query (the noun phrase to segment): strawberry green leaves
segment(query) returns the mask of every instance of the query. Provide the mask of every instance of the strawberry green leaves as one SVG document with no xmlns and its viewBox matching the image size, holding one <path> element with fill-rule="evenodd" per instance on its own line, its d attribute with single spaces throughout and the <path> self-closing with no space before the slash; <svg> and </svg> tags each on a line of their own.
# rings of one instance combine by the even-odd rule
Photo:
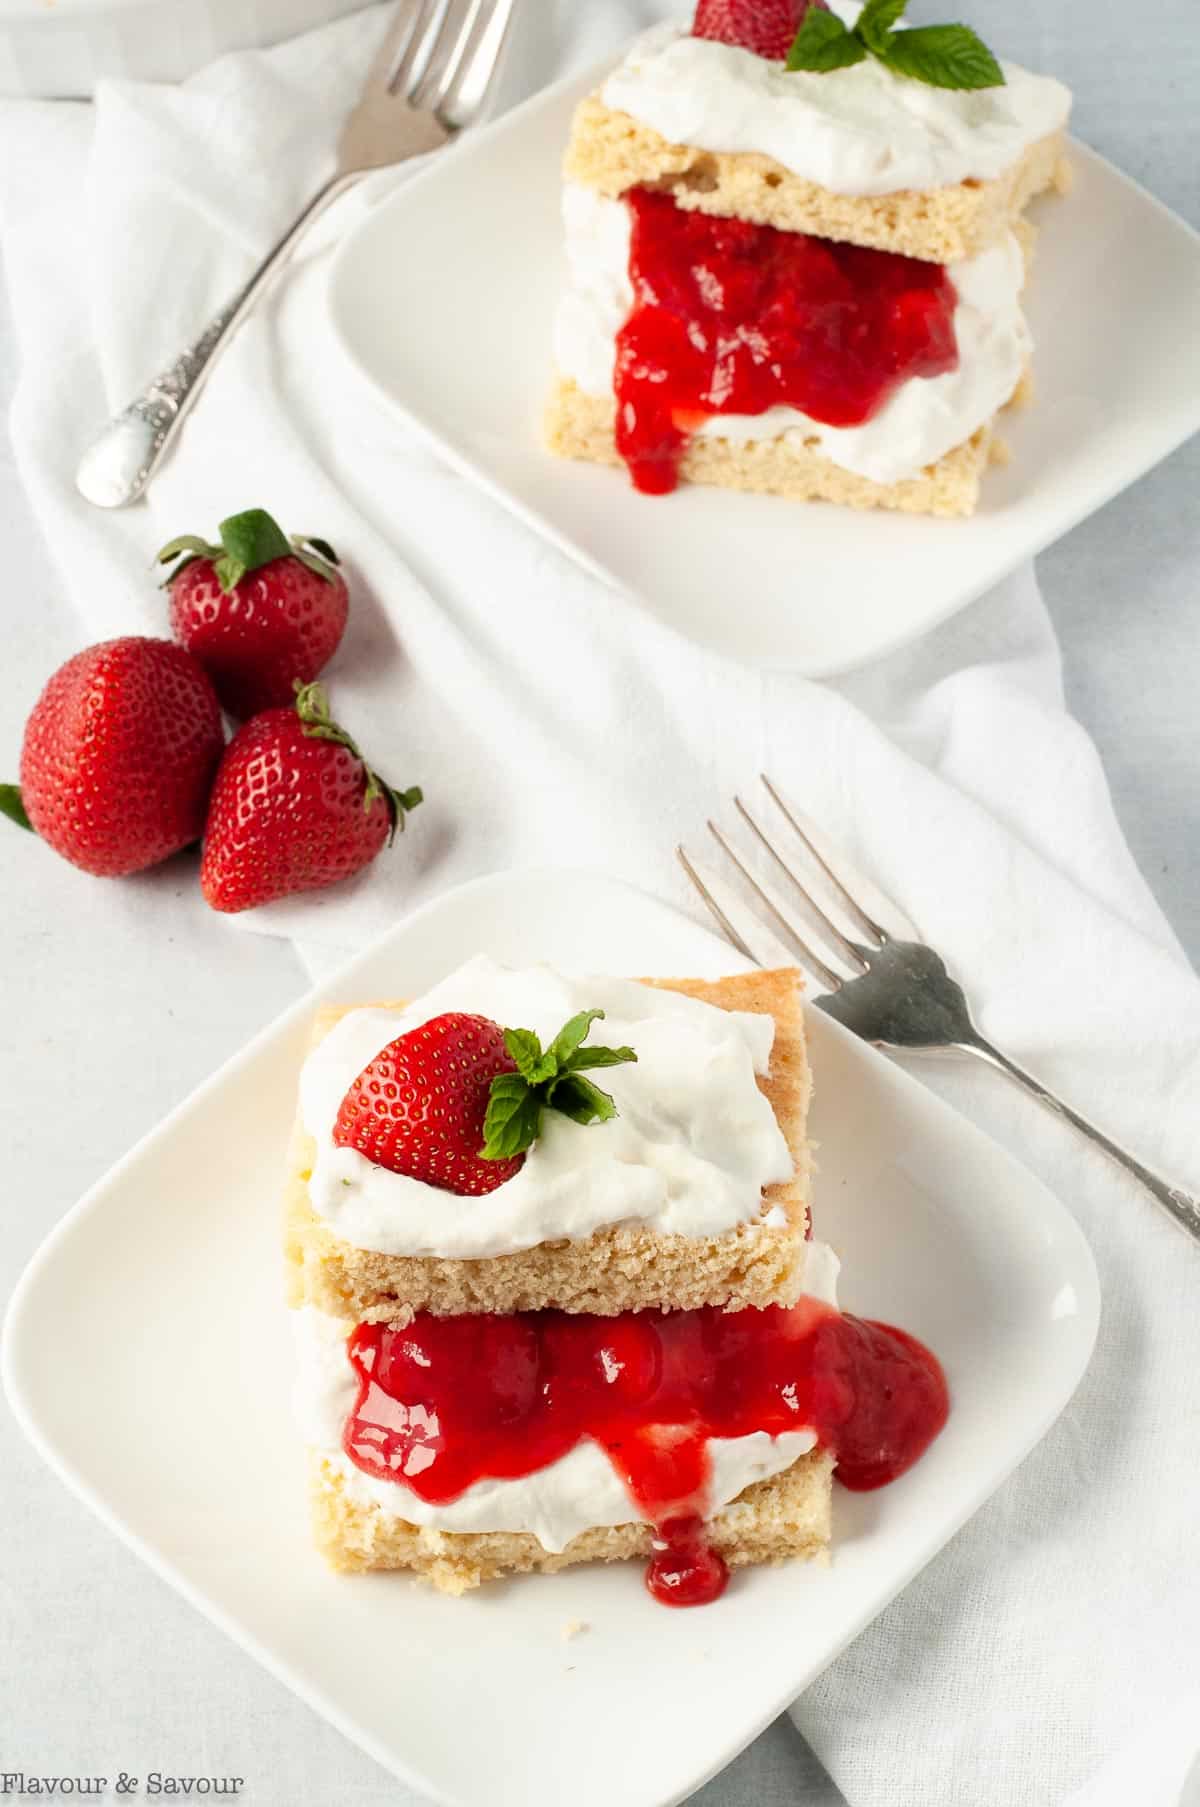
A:
<svg viewBox="0 0 1200 1807">
<path fill-rule="evenodd" d="M 332 719 L 324 686 L 318 682 L 303 684 L 297 681 L 294 686 L 296 694 L 296 711 L 307 737 L 330 741 L 344 747 L 363 764 L 368 778 L 363 799 L 363 810 L 367 812 L 378 797 L 384 796 L 391 818 L 390 846 L 397 831 L 404 831 L 406 814 L 423 802 L 423 793 L 419 785 L 398 791 L 370 768 L 357 745 L 347 732 Z"/>
<path fill-rule="evenodd" d="M 484 1125 L 483 1158 L 490 1160 L 509 1159 L 530 1147 L 540 1132 L 543 1109 L 550 1108 L 581 1125 L 611 1120 L 617 1113 L 612 1097 L 585 1077 L 585 1070 L 636 1062 L 637 1056 L 630 1047 L 583 1046 L 593 1021 L 604 1017 L 601 1009 L 580 1012 L 567 1022 L 545 1051 L 537 1034 L 527 1029 L 505 1029 L 504 1043 L 518 1070 L 500 1074 L 492 1082 Z"/>
<path fill-rule="evenodd" d="M 32 831 L 32 824 L 26 811 L 19 786 L 11 783 L 1 783 L 0 788 L 0 812 L 19 827 Z"/>
<path fill-rule="evenodd" d="M 908 0 L 868 0 L 853 28 L 847 27 L 832 13 L 809 9 L 785 62 L 788 70 L 822 73 L 855 65 L 870 54 L 896 74 L 937 87 L 956 90 L 976 90 L 1005 84 L 1005 77 L 998 61 L 970 28 L 955 23 L 895 31 Z"/>
<path fill-rule="evenodd" d="M 173 567 L 164 581 L 168 586 L 187 565 L 198 559 L 210 560 L 222 590 L 230 595 L 245 576 L 276 560 L 292 556 L 324 581 L 333 582 L 339 561 L 330 542 L 313 535 L 294 535 L 289 539 L 268 511 L 254 507 L 223 520 L 218 527 L 219 544 L 210 544 L 197 535 L 182 534 L 160 549 L 155 562 Z"/>
</svg>

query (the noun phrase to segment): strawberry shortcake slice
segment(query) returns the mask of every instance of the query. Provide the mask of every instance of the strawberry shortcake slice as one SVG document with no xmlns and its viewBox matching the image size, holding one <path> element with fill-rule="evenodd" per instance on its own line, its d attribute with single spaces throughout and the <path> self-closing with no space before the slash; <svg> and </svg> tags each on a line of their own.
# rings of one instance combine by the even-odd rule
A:
<svg viewBox="0 0 1200 1807">
<path fill-rule="evenodd" d="M 288 1272 L 298 1354 L 297 1414 L 309 1447 L 317 1545 L 338 1569 L 410 1569 L 454 1593 L 497 1576 L 635 1556 L 647 1559 L 650 1591 L 670 1605 L 715 1599 L 732 1567 L 826 1552 L 834 1465 L 850 1486 L 877 1486 L 912 1463 L 945 1419 L 945 1385 L 935 1359 L 905 1334 L 844 1316 L 836 1306 L 837 1259 L 809 1234 L 808 1070 L 798 974 L 790 969 L 709 981 L 573 978 L 544 967 L 514 970 L 476 958 L 415 1002 L 323 1011 L 302 1074 L 286 1206 Z"/>
<path fill-rule="evenodd" d="M 1071 95 L 1059 82 L 998 61 L 966 26 L 905 24 L 903 0 L 700 0 L 692 29 L 667 24 L 645 33 L 576 113 L 565 163 L 564 212 L 568 274 L 555 329 L 556 374 L 546 422 L 549 447 L 563 456 L 624 465 L 637 489 L 659 495 L 683 481 L 949 516 L 974 510 L 999 411 L 1024 393 L 1033 345 L 1021 303 L 1033 233 L 1022 215 L 1032 197 L 1067 178 L 1062 146 Z"/>
</svg>

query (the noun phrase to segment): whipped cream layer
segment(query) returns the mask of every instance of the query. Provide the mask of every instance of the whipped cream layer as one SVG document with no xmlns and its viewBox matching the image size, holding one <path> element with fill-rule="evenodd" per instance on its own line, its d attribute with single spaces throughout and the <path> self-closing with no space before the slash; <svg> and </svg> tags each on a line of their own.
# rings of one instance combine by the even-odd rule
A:
<svg viewBox="0 0 1200 1807">
<path fill-rule="evenodd" d="M 959 359 L 957 368 L 934 378 L 913 378 L 901 384 L 872 418 L 855 427 L 830 427 L 793 408 L 774 407 L 758 415 L 714 414 L 697 432 L 735 442 L 795 436 L 849 472 L 886 485 L 911 477 L 965 441 L 1009 400 L 1029 361 L 1033 344 L 1020 304 L 1025 268 L 1017 240 L 1010 234 L 975 258 L 948 266 L 958 297 L 954 320 Z M 580 185 L 567 184 L 562 195 L 569 277 L 556 317 L 555 356 L 559 371 L 591 395 L 612 395 L 615 339 L 634 302 L 628 271 L 631 226 L 628 206 Z"/>
<path fill-rule="evenodd" d="M 715 152 L 754 152 L 770 156 L 800 178 L 842 195 L 875 196 L 997 178 L 1014 164 L 1033 143 L 1066 125 L 1072 95 L 1062 83 L 1003 62 L 1006 85 L 971 91 L 941 89 L 891 72 L 875 57 L 830 73 L 793 72 L 741 48 L 691 36 L 684 25 L 663 25 L 641 35 L 601 89 L 605 105 L 633 116 L 669 141 Z M 835 3 L 830 9 L 852 24 L 861 8 Z"/>
<path fill-rule="evenodd" d="M 769 1016 L 724 1011 L 684 996 L 612 977 L 568 978 L 545 967 L 514 971 L 479 956 L 405 1010 L 363 1009 L 349 1012 L 307 1058 L 300 1080 L 300 1114 L 317 1147 L 309 1191 L 313 1208 L 340 1237 L 357 1247 L 386 1254 L 462 1258 L 492 1257 L 558 1239 L 584 1239 L 603 1226 L 633 1224 L 692 1237 L 720 1234 L 761 1217 L 763 1188 L 793 1176 L 793 1157 L 755 1076 L 768 1073 L 775 1025 Z M 607 1014 L 591 1028 L 593 1044 L 633 1046 L 638 1062 L 604 1069 L 598 1077 L 618 1107 L 614 1120 L 584 1127 L 549 1109 L 543 1114 L 541 1134 L 516 1175 L 484 1197 L 462 1197 L 375 1166 L 355 1150 L 336 1147 L 331 1137 L 341 1101 L 358 1074 L 396 1037 L 450 1010 L 482 1014 L 505 1027 L 533 1029 L 546 1046 L 573 1014 L 597 1006 Z"/>
<path fill-rule="evenodd" d="M 416 1525 L 440 1532 L 531 1532 L 548 1552 L 559 1552 L 584 1530 L 630 1523 L 639 1516 L 610 1460 L 601 1447 L 587 1437 L 560 1459 L 526 1477 L 476 1482 L 455 1500 L 435 1505 L 426 1502 L 402 1482 L 382 1480 L 365 1473 L 343 1453 L 342 1433 L 357 1396 L 357 1379 L 344 1347 L 350 1326 L 309 1306 L 291 1313 L 298 1366 L 292 1408 L 303 1439 L 341 1477 L 348 1497 L 361 1505 L 375 1505 Z M 782 1472 L 816 1445 L 813 1431 L 796 1431 L 774 1437 L 764 1432 L 708 1442 L 711 1463 L 710 1510 L 715 1513 L 755 1482 Z M 804 1291 L 835 1307 L 838 1261 L 826 1244 L 811 1243 L 809 1247 Z"/>
</svg>

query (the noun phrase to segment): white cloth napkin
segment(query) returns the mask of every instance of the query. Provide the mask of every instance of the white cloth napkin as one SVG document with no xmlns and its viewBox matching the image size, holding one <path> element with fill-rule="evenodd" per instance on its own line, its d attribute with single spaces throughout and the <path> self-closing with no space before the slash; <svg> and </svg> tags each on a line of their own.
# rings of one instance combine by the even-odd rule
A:
<svg viewBox="0 0 1200 1807">
<path fill-rule="evenodd" d="M 828 687 L 740 668 L 686 643 L 582 574 L 434 459 L 360 393 L 332 350 L 321 312 L 330 243 L 396 176 L 347 199 L 223 361 L 147 507 L 105 516 L 75 498 L 72 469 L 89 432 L 191 338 L 327 167 L 337 116 L 351 101 L 381 25 L 377 8 L 269 53 L 225 58 L 179 89 L 109 83 L 94 106 L 14 103 L 0 110 L 0 225 L 23 368 L 12 424 L 20 472 L 80 613 L 80 641 L 127 629 L 164 632 L 165 611 L 147 564 L 159 542 L 258 503 L 288 526 L 329 536 L 344 554 L 356 594 L 350 633 L 328 676 L 337 710 L 394 783 L 422 782 L 428 799 L 395 849 L 348 889 L 278 905 L 230 925 L 293 936 L 314 972 L 458 881 L 504 866 L 553 861 L 608 871 L 692 905 L 669 854 L 733 791 L 768 769 L 900 903 L 969 980 L 986 1032 L 1152 1159 L 1200 1185 L 1200 988 L 1121 841 L 1094 748 L 1065 712 L 1056 647 L 1030 571 L 906 653 Z M 1197 1721 L 1194 1658 L 1200 1603 L 1195 1524 L 1200 1255 L 1121 1177 L 996 1076 L 948 1064 L 920 1074 L 1013 1148 L 1069 1202 L 1093 1243 L 1105 1292 L 1105 1317 L 1092 1369 L 1062 1420 L 1017 1475 L 793 1709 L 795 1720 L 854 1807 L 1022 1807 L 1077 1798 L 1093 1807 L 1105 1764 L 1135 1762 L 1147 1807 L 1175 1803 Z M 668 5 L 548 3 L 525 12 L 506 78 L 506 100 L 605 50 Z M 1178 1743 L 1160 1789 L 1131 1741 L 1161 1721 Z"/>
</svg>

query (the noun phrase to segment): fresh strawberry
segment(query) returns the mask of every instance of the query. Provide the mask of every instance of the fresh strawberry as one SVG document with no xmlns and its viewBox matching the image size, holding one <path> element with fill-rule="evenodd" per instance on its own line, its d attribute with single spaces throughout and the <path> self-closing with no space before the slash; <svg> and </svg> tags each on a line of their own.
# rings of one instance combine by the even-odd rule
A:
<svg viewBox="0 0 1200 1807">
<path fill-rule="evenodd" d="M 448 1012 L 396 1038 L 364 1069 L 345 1094 L 335 1123 L 334 1142 L 355 1149 L 376 1165 L 462 1196 L 482 1196 L 512 1177 L 523 1164 L 523 1153 L 502 1161 L 483 1158 L 485 1122 L 493 1080 L 501 1073 L 516 1074 L 518 1065 L 506 1048 L 503 1028 L 483 1016 Z"/>
<path fill-rule="evenodd" d="M 266 709 L 291 705 L 296 682 L 311 683 L 329 661 L 341 640 L 348 614 L 348 591 L 332 547 L 324 540 L 297 536 L 289 541 L 267 511 L 255 508 L 221 522 L 217 546 L 189 534 L 173 540 L 158 553 L 158 562 L 175 566 L 165 583 L 170 593 L 170 625 L 173 633 L 208 669 L 224 708 L 242 721 Z"/>
<path fill-rule="evenodd" d="M 828 10 L 824 0 L 698 0 L 692 35 L 741 47 L 767 59 L 781 61 L 785 59 L 810 7 Z"/>
<path fill-rule="evenodd" d="M 213 778 L 224 746 L 219 702 L 206 672 L 189 652 L 167 640 L 128 636 L 96 645 L 69 659 L 50 680 L 27 721 L 20 765 L 20 786 L 0 785 L 0 808 L 14 820 L 32 829 L 67 860 L 93 874 L 118 877 L 155 865 L 200 837 Z"/>
<path fill-rule="evenodd" d="M 301 891 L 325 887 L 351 876 L 369 864 L 404 824 L 405 813 L 423 801 L 418 786 L 399 793 L 368 767 L 353 740 L 331 717 L 322 685 L 298 686 L 293 708 L 266 710 L 239 729 L 225 750 L 209 800 L 200 877 L 206 901 L 217 911 L 234 913 Z"/>
<path fill-rule="evenodd" d="M 462 1013 L 445 1013 L 394 1039 L 368 1065 L 345 1093 L 334 1125 L 334 1144 L 355 1149 L 377 1166 L 463 1196 L 483 1196 L 514 1176 L 541 1129 L 542 1110 L 553 1109 L 582 1125 L 609 1120 L 617 1114 L 612 1098 L 585 1077 L 585 1070 L 637 1061 L 633 1049 L 582 1045 L 601 1010 L 587 1010 L 573 1017 L 545 1051 L 532 1030 L 502 1028 L 486 1017 Z"/>
</svg>

